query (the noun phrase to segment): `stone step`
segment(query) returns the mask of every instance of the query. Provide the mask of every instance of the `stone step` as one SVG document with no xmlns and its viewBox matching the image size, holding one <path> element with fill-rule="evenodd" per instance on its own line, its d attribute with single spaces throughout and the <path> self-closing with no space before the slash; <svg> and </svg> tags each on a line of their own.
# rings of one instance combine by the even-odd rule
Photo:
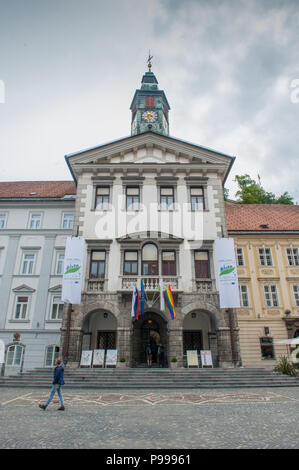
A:
<svg viewBox="0 0 299 470">
<path fill-rule="evenodd" d="M 193 388 L 229 388 L 278 387 L 299 386 L 299 379 L 270 371 L 262 368 L 258 369 L 237 368 L 231 369 L 163 369 L 155 368 L 133 369 L 129 368 L 123 369 L 118 368 L 108 369 L 69 369 L 65 371 L 65 388 L 112 389 L 139 389 L 178 388 L 182 389 Z M 35 388 L 48 387 L 52 382 L 53 370 L 39 368 L 17 375 L 0 378 L 0 387 L 30 387 Z"/>
</svg>

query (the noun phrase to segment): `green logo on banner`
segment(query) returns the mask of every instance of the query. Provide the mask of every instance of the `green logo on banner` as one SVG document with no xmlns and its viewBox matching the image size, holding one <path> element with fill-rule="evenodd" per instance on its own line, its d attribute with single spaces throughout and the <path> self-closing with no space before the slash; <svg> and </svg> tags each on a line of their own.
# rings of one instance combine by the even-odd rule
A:
<svg viewBox="0 0 299 470">
<path fill-rule="evenodd" d="M 77 272 L 80 268 L 80 266 L 79 265 L 75 265 L 73 266 L 68 266 L 66 271 L 65 274 L 69 274 Z"/>
<path fill-rule="evenodd" d="M 234 271 L 235 268 L 232 266 L 224 266 L 220 268 L 220 276 L 226 275 L 229 274 Z"/>
</svg>

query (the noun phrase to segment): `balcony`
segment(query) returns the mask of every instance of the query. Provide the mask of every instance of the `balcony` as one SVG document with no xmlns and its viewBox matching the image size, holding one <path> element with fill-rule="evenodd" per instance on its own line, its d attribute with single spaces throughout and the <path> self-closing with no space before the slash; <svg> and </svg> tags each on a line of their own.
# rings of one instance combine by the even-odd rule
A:
<svg viewBox="0 0 299 470">
<path fill-rule="evenodd" d="M 86 283 L 86 292 L 90 293 L 94 293 L 103 292 L 107 289 L 105 287 L 106 279 L 91 278 L 93 279 L 88 279 Z"/>
<path fill-rule="evenodd" d="M 146 291 L 158 291 L 159 282 L 162 280 L 162 286 L 164 290 L 170 285 L 172 291 L 179 291 L 179 276 L 161 276 L 163 277 L 155 276 L 121 276 L 121 291 L 128 291 L 132 292 L 134 287 L 136 286 L 140 289 L 141 280 L 143 281 L 144 287 Z"/>
<path fill-rule="evenodd" d="M 215 280 L 211 279 L 203 278 L 198 278 L 193 280 L 193 291 L 199 293 L 203 294 L 212 293 L 216 292 L 216 289 Z"/>
</svg>

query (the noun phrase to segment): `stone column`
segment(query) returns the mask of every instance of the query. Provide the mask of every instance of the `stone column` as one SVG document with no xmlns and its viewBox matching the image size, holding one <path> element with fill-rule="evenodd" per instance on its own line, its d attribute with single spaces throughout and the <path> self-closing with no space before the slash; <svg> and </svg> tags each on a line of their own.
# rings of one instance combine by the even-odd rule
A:
<svg viewBox="0 0 299 470">
<path fill-rule="evenodd" d="M 230 328 L 228 327 L 220 327 L 216 330 L 218 350 L 219 367 L 226 368 L 231 368 L 233 367 L 232 356 L 231 343 Z"/>
<path fill-rule="evenodd" d="M 131 331 L 131 327 L 118 327 L 117 330 L 117 342 L 118 358 L 118 362 L 121 357 L 124 357 L 126 360 L 126 366 L 129 367 L 131 366 L 131 349 L 130 345 Z"/>
<path fill-rule="evenodd" d="M 176 327 L 168 330 L 169 345 L 168 364 L 170 367 L 171 358 L 176 357 L 178 361 L 178 363 L 177 361 L 178 367 L 183 367 L 183 328 L 181 327 Z"/>
<path fill-rule="evenodd" d="M 67 363 L 68 367 L 74 368 L 79 366 L 81 358 L 81 352 L 83 335 L 83 331 L 81 327 L 81 321 L 82 315 L 80 311 L 76 310 L 75 306 L 73 306 L 71 314 L 70 323 L 69 335 L 68 342 L 68 356 Z M 66 344 L 67 338 L 66 339 L 67 331 L 67 316 L 65 311 L 63 318 L 63 322 L 61 330 L 61 349 L 62 353 L 61 356 L 64 357 L 65 353 L 64 349 Z M 68 308 L 68 305 L 65 307 Z"/>
</svg>

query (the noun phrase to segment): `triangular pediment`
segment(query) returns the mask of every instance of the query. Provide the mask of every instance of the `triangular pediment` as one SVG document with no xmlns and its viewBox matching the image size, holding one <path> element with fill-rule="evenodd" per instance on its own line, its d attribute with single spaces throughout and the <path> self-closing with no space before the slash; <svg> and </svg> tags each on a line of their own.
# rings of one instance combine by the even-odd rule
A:
<svg viewBox="0 0 299 470">
<path fill-rule="evenodd" d="M 32 293 L 36 290 L 30 287 L 25 284 L 23 284 L 19 286 L 13 289 L 12 288 L 13 292 L 18 293 Z"/>
<path fill-rule="evenodd" d="M 55 286 L 54 286 L 48 289 L 48 291 L 52 293 L 57 293 L 55 292 L 60 293 L 62 290 L 62 285 L 60 284 Z"/>
<path fill-rule="evenodd" d="M 142 231 L 140 232 L 136 232 L 124 235 L 124 236 L 117 238 L 118 243 L 119 242 L 139 241 L 143 241 L 147 240 L 157 241 L 174 242 L 181 243 L 184 241 L 183 239 L 174 235 L 168 233 L 157 231 Z"/>
<path fill-rule="evenodd" d="M 161 135 L 153 132 L 147 132 L 138 135 L 125 138 L 73 154 L 68 155 L 65 157 L 71 171 L 75 178 L 85 170 L 90 170 L 106 166 L 116 166 L 151 165 L 155 166 L 160 165 L 167 166 L 174 165 L 178 167 L 187 165 L 196 166 L 203 166 L 207 167 L 209 171 L 214 167 L 221 167 L 220 172 L 226 174 L 229 170 L 235 158 L 225 154 L 203 147 L 175 138 Z"/>
</svg>

